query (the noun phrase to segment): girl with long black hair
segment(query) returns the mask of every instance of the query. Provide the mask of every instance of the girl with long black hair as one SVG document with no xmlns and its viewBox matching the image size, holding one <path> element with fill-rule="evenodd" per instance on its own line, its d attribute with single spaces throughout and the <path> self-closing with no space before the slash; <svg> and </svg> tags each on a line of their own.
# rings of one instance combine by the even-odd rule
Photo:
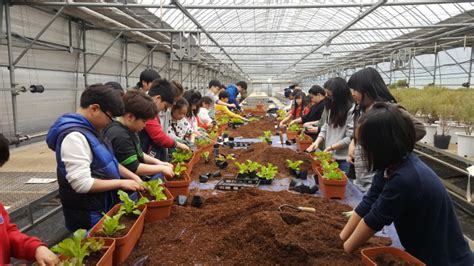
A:
<svg viewBox="0 0 474 266">
<path fill-rule="evenodd" d="M 282 127 L 286 126 L 289 122 L 300 117 L 308 114 L 309 113 L 309 109 L 307 106 L 306 99 L 306 95 L 303 91 L 299 91 L 294 94 L 294 100 L 293 107 L 284 119 L 280 122 L 279 126 Z"/>
</svg>

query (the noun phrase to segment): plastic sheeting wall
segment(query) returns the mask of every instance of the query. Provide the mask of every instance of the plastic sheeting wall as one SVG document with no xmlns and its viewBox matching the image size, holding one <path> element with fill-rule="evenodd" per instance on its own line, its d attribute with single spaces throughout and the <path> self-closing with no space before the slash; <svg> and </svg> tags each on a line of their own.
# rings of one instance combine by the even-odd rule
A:
<svg viewBox="0 0 474 266">
<path fill-rule="evenodd" d="M 71 43 L 74 51 L 70 53 L 69 20 L 65 17 L 59 17 L 40 38 L 41 45 L 35 45 L 21 60 L 15 68 L 15 77 L 18 88 L 22 86 L 28 87 L 32 84 L 40 84 L 45 86 L 45 92 L 41 94 L 21 93 L 17 96 L 18 110 L 18 126 L 17 131 L 23 134 L 31 134 L 47 130 L 59 115 L 68 112 L 74 112 L 79 102 L 81 93 L 84 87 L 82 48 L 82 25 L 75 22 L 71 22 Z M 10 9 L 14 59 L 16 58 L 34 37 L 49 21 L 53 15 L 34 8 L 13 5 Z M 125 78 L 126 68 L 124 58 L 124 42 L 122 39 L 115 42 L 111 48 L 87 76 L 88 84 L 103 83 L 110 81 L 120 82 L 125 88 L 126 82 Z M 2 38 L 0 44 L 0 132 L 7 136 L 14 135 L 8 63 L 8 52 L 6 39 Z M 86 31 L 87 68 L 91 66 L 98 57 L 114 39 L 116 35 L 100 31 Z M 152 61 L 155 69 L 164 77 L 168 78 L 167 67 L 169 55 L 156 51 L 152 53 L 153 59 L 149 57 L 129 76 L 128 85 L 133 87 L 138 81 L 140 72 L 149 67 Z M 142 45 L 128 43 L 128 71 L 132 70 L 148 53 L 149 49 Z M 200 78 L 188 76 L 189 66 L 183 62 L 183 68 L 182 78 L 189 77 L 183 81 L 183 86 L 191 87 L 206 87 L 208 81 L 201 70 Z M 174 62 L 172 74 L 173 79 L 180 80 L 179 63 Z M 2 24 L 2 32 L 6 33 L 5 20 Z M 192 75 L 196 75 L 196 66 L 193 66 Z"/>
</svg>

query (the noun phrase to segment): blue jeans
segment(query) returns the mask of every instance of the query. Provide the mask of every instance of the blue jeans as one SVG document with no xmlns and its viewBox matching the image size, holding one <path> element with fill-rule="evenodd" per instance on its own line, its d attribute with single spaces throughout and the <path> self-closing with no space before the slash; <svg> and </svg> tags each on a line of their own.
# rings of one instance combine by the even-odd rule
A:
<svg viewBox="0 0 474 266">
<path fill-rule="evenodd" d="M 339 169 L 345 173 L 347 175 L 348 175 L 350 167 L 350 164 L 345 160 L 336 160 L 336 161 L 339 165 Z"/>
</svg>

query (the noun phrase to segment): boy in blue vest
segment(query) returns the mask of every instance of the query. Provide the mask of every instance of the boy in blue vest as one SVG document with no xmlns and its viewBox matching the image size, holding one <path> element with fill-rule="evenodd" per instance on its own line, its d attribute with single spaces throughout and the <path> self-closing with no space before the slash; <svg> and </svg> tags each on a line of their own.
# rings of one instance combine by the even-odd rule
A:
<svg viewBox="0 0 474 266">
<path fill-rule="evenodd" d="M 81 94 L 80 107 L 77 112 L 63 115 L 53 124 L 48 133 L 47 140 L 48 147 L 56 152 L 58 184 L 67 229 L 74 231 L 81 228 L 89 229 L 102 218 L 102 213 L 106 212 L 119 202 L 116 190 L 136 191 L 143 190 L 140 178 L 119 164 L 109 146 L 103 142 L 101 130 L 113 121 L 113 117 L 122 115 L 124 111 L 124 104 L 118 90 L 114 90 L 111 86 L 96 84 L 89 87 Z"/>
</svg>

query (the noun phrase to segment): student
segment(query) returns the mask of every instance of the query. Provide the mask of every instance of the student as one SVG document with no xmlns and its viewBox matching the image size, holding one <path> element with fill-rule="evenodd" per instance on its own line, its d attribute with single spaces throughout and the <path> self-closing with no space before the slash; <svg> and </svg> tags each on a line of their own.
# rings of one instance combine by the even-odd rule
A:
<svg viewBox="0 0 474 266">
<path fill-rule="evenodd" d="M 118 90 L 120 93 L 122 97 L 125 93 L 125 92 L 123 88 L 120 83 L 114 81 L 110 81 L 104 84 L 105 85 L 111 86 L 114 89 Z"/>
<path fill-rule="evenodd" d="M 152 82 L 157 79 L 160 79 L 161 77 L 158 72 L 153 69 L 147 69 L 141 72 L 139 81 L 132 89 L 142 90 L 146 93 L 150 90 Z"/>
<path fill-rule="evenodd" d="M 328 101 L 326 107 L 328 111 L 328 118 L 326 122 L 322 127 L 316 141 L 308 147 L 307 151 L 311 152 L 320 147 L 320 145 L 325 141 L 325 151 L 333 153 L 334 158 L 339 165 L 339 168 L 347 174 L 349 170 L 350 166 L 346 159 L 348 152 L 348 147 L 350 143 L 353 132 L 353 113 L 355 105 L 354 105 L 350 91 L 345 80 L 339 77 L 328 80 L 324 85 Z"/>
<path fill-rule="evenodd" d="M 298 91 L 294 94 L 293 99 L 294 97 L 293 107 L 287 115 L 279 124 L 280 128 L 285 127 L 291 120 L 295 120 L 309 113 L 309 108 L 307 108 L 307 105 L 305 101 L 306 100 L 306 96 L 304 92 Z"/>
<path fill-rule="evenodd" d="M 196 137 L 199 136 L 207 135 L 206 131 L 204 130 L 208 128 L 199 120 L 198 114 L 200 111 L 200 102 L 202 98 L 200 93 L 196 91 L 187 91 L 184 95 L 183 97 L 187 100 L 189 106 L 186 118 L 191 126 L 193 131 L 193 133 Z"/>
<path fill-rule="evenodd" d="M 190 108 L 188 103 L 185 98 L 180 98 L 174 105 L 171 111 L 171 116 L 170 127 L 168 130 L 168 135 L 182 142 L 185 141 L 189 143 L 194 143 L 195 135 L 193 131 L 193 128 L 190 122 L 187 118 L 188 111 Z"/>
<path fill-rule="evenodd" d="M 293 108 L 294 99 L 293 90 L 290 88 L 285 88 L 284 93 L 284 97 L 288 100 L 287 104 L 288 103 L 284 108 L 285 111 L 288 112 Z"/>
<path fill-rule="evenodd" d="M 61 201 L 67 229 L 74 231 L 78 229 L 89 229 L 98 222 L 102 215 L 113 207 L 118 201 L 117 190 L 136 191 L 143 190 L 140 178 L 119 164 L 115 158 L 109 146 L 105 144 L 102 140 L 100 131 L 113 121 L 113 117 L 122 115 L 124 110 L 123 102 L 119 92 L 111 87 L 100 84 L 90 86 L 81 94 L 80 107 L 76 113 L 66 114 L 58 118 L 49 130 L 46 141 L 49 148 L 56 152 L 57 170 L 59 189 L 59 194 Z"/>
<path fill-rule="evenodd" d="M 214 104 L 219 104 L 234 108 L 236 107 L 235 104 L 230 104 L 223 102 L 219 100 L 218 95 L 220 89 L 221 83 L 217 80 L 212 80 L 209 82 L 208 89 L 204 96 L 208 96 L 212 99 Z M 215 119 L 215 110 L 212 106 L 210 110 L 209 109 L 209 114 L 212 119 Z"/>
<path fill-rule="evenodd" d="M 54 253 L 47 248 L 47 245 L 37 238 L 24 234 L 18 230 L 15 224 L 10 223 L 9 216 L 2 202 L 0 202 L 0 265 L 7 265 L 11 263 L 10 261 L 11 257 L 31 261 L 36 261 L 38 265 L 42 266 L 45 265 L 51 266 L 59 264 L 59 259 Z M 0 168 L 9 160 L 10 153 L 9 148 L 9 141 L 0 133 Z"/>
<path fill-rule="evenodd" d="M 303 123 L 303 126 L 306 132 L 316 137 L 319 132 L 319 128 L 315 126 L 315 122 L 318 122 L 321 118 L 326 105 L 326 98 L 324 89 L 317 85 L 313 85 L 308 92 L 308 94 L 311 100 L 312 105 L 308 114 L 302 116 L 291 121 L 289 125 L 296 123 Z"/>
<path fill-rule="evenodd" d="M 161 121 L 158 115 L 155 118 L 147 121 L 144 130 L 139 132 L 140 141 L 143 151 L 153 157 L 163 161 L 167 160 L 167 153 L 166 149 L 171 148 L 175 148 L 189 150 L 189 146 L 178 142 L 168 136 L 161 126 Z M 148 94 L 153 99 L 158 111 L 162 111 L 172 107 L 174 103 L 176 95 L 173 92 L 172 84 L 165 79 L 156 79 L 151 85 Z"/>
<path fill-rule="evenodd" d="M 151 98 L 141 91 L 131 90 L 126 93 L 123 98 L 125 109 L 125 114 L 109 125 L 104 131 L 105 137 L 112 145 L 115 156 L 121 165 L 125 166 L 130 171 L 140 176 L 154 176 L 158 174 L 162 174 L 170 178 L 173 174 L 173 169 L 171 164 L 159 160 L 143 152 L 140 143 L 137 133 L 141 131 L 145 126 L 146 121 L 155 118 L 158 112 L 156 106 Z"/>
<path fill-rule="evenodd" d="M 241 91 L 247 90 L 247 83 L 244 81 L 239 81 L 234 85 L 235 84 L 230 84 L 227 88 L 226 90 L 229 94 L 229 99 L 228 103 L 235 104 L 236 108 L 239 110 L 241 110 L 241 108 L 237 99 L 237 96 L 243 92 Z"/>
<path fill-rule="evenodd" d="M 356 133 L 368 168 L 377 171 L 371 187 L 357 207 L 339 236 L 344 242 L 344 250 L 349 253 L 354 251 L 385 226 L 393 222 L 401 242 L 406 251 L 428 265 L 474 265 L 473 255 L 468 245 L 464 239 L 450 198 L 439 177 L 412 152 L 415 144 L 415 130 L 411 118 L 400 110 L 397 106 L 379 102 L 374 104 L 370 110 L 360 117 L 358 129 Z"/>
<path fill-rule="evenodd" d="M 384 102 L 394 104 L 396 104 L 396 99 L 392 96 L 383 79 L 380 75 L 374 68 L 369 67 L 358 71 L 351 76 L 348 82 L 348 85 L 351 90 L 353 98 L 357 105 L 354 114 L 354 125 L 358 125 L 357 121 L 360 115 L 370 109 L 375 102 Z M 347 160 L 349 163 L 353 164 L 355 176 L 354 184 L 364 193 L 370 188 L 374 174 L 374 172 L 366 169 L 362 154 L 362 149 L 360 145 L 356 144 L 356 138 L 352 138 L 352 139 L 349 149 Z M 401 111 L 407 113 L 411 118 L 415 127 L 416 137 L 416 141 L 422 139 L 426 133 L 423 123 L 419 121 L 411 115 L 401 106 L 397 104 Z"/>
<path fill-rule="evenodd" d="M 226 115 L 232 118 L 237 118 L 247 121 L 245 118 L 229 110 L 227 106 L 218 104 L 215 105 L 216 114 L 217 116 L 222 115 Z M 223 102 L 227 103 L 229 99 L 229 93 L 226 91 L 222 91 L 219 95 L 219 99 L 222 103 Z"/>
<path fill-rule="evenodd" d="M 214 105 L 213 101 L 210 97 L 206 96 L 203 96 L 199 102 L 199 107 L 198 118 L 200 122 L 204 127 L 206 129 L 213 125 L 212 124 L 213 120 L 212 119 L 209 115 L 209 111 L 213 106 Z"/>
</svg>

